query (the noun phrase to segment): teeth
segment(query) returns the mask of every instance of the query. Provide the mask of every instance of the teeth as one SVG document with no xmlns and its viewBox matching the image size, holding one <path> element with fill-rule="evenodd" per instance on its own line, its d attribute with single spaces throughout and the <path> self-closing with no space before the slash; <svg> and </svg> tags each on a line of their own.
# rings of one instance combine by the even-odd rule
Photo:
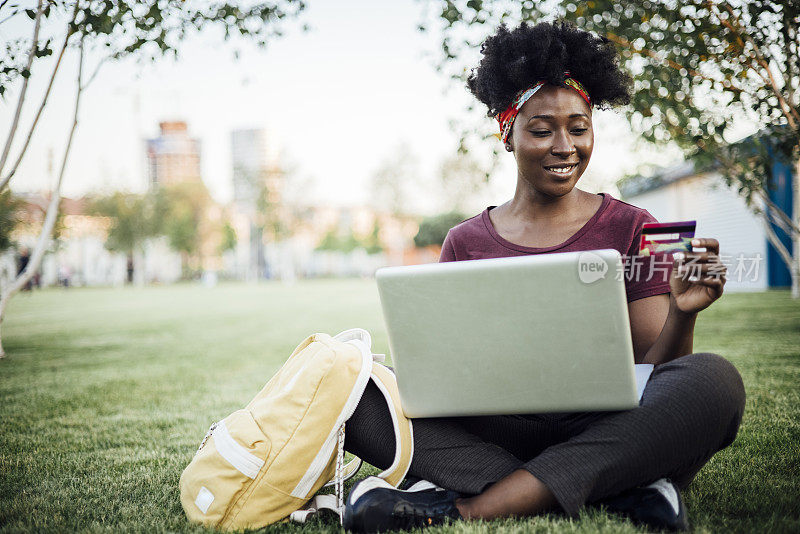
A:
<svg viewBox="0 0 800 534">
<path fill-rule="evenodd" d="M 547 168 L 553 172 L 561 174 L 567 174 L 576 166 L 574 165 L 567 167 L 549 167 Z"/>
</svg>

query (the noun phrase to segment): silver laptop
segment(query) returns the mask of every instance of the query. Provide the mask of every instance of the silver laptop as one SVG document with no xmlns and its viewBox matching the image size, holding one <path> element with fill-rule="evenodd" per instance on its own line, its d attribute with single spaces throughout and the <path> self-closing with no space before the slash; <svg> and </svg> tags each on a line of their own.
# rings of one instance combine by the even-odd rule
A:
<svg viewBox="0 0 800 534">
<path fill-rule="evenodd" d="M 403 408 L 408 417 L 457 416 L 630 409 L 638 405 L 633 354 L 620 254 L 615 249 L 383 268 L 376 276 Z"/>
</svg>

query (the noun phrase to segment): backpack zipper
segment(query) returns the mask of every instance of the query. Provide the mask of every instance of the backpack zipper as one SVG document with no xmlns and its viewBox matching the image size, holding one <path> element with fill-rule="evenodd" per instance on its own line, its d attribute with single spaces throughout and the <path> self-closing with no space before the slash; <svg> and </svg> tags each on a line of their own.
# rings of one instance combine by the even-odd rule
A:
<svg viewBox="0 0 800 534">
<path fill-rule="evenodd" d="M 210 437 L 217 426 L 218 422 L 216 422 L 212 424 L 202 440 L 195 454 L 199 453 L 200 451 L 206 443 L 209 437 Z"/>
</svg>

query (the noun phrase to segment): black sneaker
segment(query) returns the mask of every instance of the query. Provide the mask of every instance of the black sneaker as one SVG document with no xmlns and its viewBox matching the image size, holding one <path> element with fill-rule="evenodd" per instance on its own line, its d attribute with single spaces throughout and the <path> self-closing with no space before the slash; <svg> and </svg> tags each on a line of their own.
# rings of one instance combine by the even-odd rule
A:
<svg viewBox="0 0 800 534">
<path fill-rule="evenodd" d="M 375 533 L 435 525 L 462 518 L 455 505 L 456 493 L 450 491 L 428 487 L 419 491 L 407 491 L 396 489 L 382 479 L 375 477 L 369 477 L 355 484 L 348 496 L 344 512 L 343 525 L 346 531 L 362 533 Z"/>
<path fill-rule="evenodd" d="M 627 516 L 635 523 L 641 524 L 657 530 L 684 531 L 688 529 L 688 521 L 685 507 L 677 487 L 667 479 L 661 479 L 648 486 L 634 488 L 612 498 L 603 500 L 596 504 L 604 505 L 610 512 Z"/>
</svg>

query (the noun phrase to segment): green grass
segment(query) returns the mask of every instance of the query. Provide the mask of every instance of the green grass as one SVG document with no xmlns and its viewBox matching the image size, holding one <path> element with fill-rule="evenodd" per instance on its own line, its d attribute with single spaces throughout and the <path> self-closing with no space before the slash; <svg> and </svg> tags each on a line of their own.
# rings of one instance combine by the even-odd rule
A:
<svg viewBox="0 0 800 534">
<path fill-rule="evenodd" d="M 317 331 L 336 332 L 356 325 L 372 331 L 376 353 L 388 350 L 376 289 L 372 281 L 308 281 L 294 285 L 222 285 L 213 289 L 184 285 L 138 289 L 49 290 L 15 297 L 3 326 L 3 342 L 10 357 L 0 363 L 0 531 L 127 531 L 132 532 L 203 531 L 186 522 L 178 498 L 178 480 L 209 424 L 246 403 L 307 334 Z M 694 350 L 717 352 L 732 360 L 743 375 L 748 397 L 744 421 L 735 444 L 715 456 L 701 472 L 685 496 L 693 527 L 700 532 L 800 532 L 800 303 L 791 301 L 786 292 L 728 295 L 700 315 Z M 431 531 L 476 534 L 486 532 L 640 532 L 629 523 L 592 509 L 574 521 L 553 515 L 525 520 L 457 524 Z M 333 520 L 299 526 L 284 524 L 267 528 L 271 532 L 336 532 L 339 526 Z"/>
</svg>

